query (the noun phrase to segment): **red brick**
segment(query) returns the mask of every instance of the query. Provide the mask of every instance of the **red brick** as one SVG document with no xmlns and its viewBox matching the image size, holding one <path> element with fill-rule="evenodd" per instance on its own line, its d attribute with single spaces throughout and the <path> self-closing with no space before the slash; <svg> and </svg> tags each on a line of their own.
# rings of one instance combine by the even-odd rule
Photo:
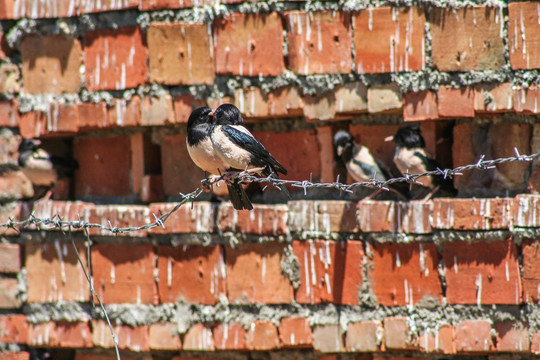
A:
<svg viewBox="0 0 540 360">
<path fill-rule="evenodd" d="M 74 322 L 60 321 L 55 324 L 55 330 L 57 341 L 57 345 L 61 347 L 76 348 L 83 348 L 92 346 L 91 332 L 88 322 Z"/>
<path fill-rule="evenodd" d="M 31 0 L 20 0 L 14 2 L 15 10 L 14 8 L 15 17 L 25 17 L 37 19 L 40 18 L 47 18 L 70 17 L 77 15 L 77 10 L 80 0 L 71 0 L 55 1 L 49 0 L 36 2 Z"/>
<path fill-rule="evenodd" d="M 513 3 L 508 5 L 508 45 L 510 52 L 510 64 L 513 69 L 532 69 L 540 67 L 540 56 L 539 58 L 540 49 L 539 45 L 540 41 L 540 36 L 538 33 L 537 28 L 540 17 L 538 13 L 538 3 L 532 2 Z"/>
<path fill-rule="evenodd" d="M 93 271 L 95 288 L 97 293 L 105 304 L 122 303 L 151 304 L 157 304 L 157 294 L 156 285 L 154 281 L 154 267 L 155 255 L 153 246 L 148 244 L 98 244 L 93 246 L 91 250 Z"/>
<path fill-rule="evenodd" d="M 119 10 L 124 10 L 128 9 L 137 8 L 139 4 L 139 0 L 124 0 L 120 1 L 114 0 L 102 0 L 98 1 L 94 0 L 79 0 L 78 11 L 78 15 L 101 12 Z"/>
<path fill-rule="evenodd" d="M 494 324 L 497 333 L 496 342 L 496 347 L 497 351 L 506 352 L 529 352 L 530 347 L 529 330 L 525 324 L 511 321 L 507 321 Z"/>
<path fill-rule="evenodd" d="M 249 350 L 266 351 L 275 349 L 279 347 L 279 341 L 278 332 L 276 326 L 272 322 L 268 321 L 261 321 L 257 320 L 251 324 L 248 332 L 246 338 L 246 345 Z"/>
<path fill-rule="evenodd" d="M 34 202 L 31 210 L 33 211 L 35 217 L 40 218 L 60 218 L 65 221 L 76 221 L 80 219 L 82 220 L 82 217 L 88 209 L 94 206 L 95 204 L 77 201 L 59 201 L 53 200 L 41 199 Z M 29 229 L 36 229 L 36 226 L 30 226 Z M 72 228 L 73 232 L 77 230 L 76 228 Z"/>
<path fill-rule="evenodd" d="M 269 102 L 268 97 L 260 88 L 256 87 L 249 87 L 247 88 L 240 88 L 235 90 L 235 100 L 234 104 L 238 107 L 244 116 L 248 118 L 261 117 L 269 117 Z"/>
<path fill-rule="evenodd" d="M 285 205 L 255 205 L 252 211 L 236 211 L 230 203 L 221 203 L 219 207 L 217 221 L 218 230 L 222 232 L 247 233 L 262 235 L 270 235 L 275 236 L 287 234 L 287 227 L 288 207 Z"/>
<path fill-rule="evenodd" d="M 78 105 L 79 125 L 79 129 L 99 129 L 107 127 L 109 124 L 106 102 L 100 102 L 98 103 L 82 103 Z"/>
<path fill-rule="evenodd" d="M 47 322 L 39 323 L 29 325 L 28 341 L 28 345 L 36 347 L 54 347 L 58 346 L 58 341 L 56 329 L 56 324 L 51 321 Z"/>
<path fill-rule="evenodd" d="M 461 117 L 474 117 L 474 93 L 471 87 L 456 89 L 446 86 L 440 86 L 438 90 L 438 112 L 441 117 L 452 117 L 456 118 Z"/>
<path fill-rule="evenodd" d="M 514 96 L 513 85 L 510 83 L 495 84 L 491 83 L 486 83 L 480 84 L 474 87 L 474 110 L 479 113 L 508 112 L 514 110 Z"/>
<path fill-rule="evenodd" d="M 416 338 L 411 339 L 412 333 L 408 323 L 408 319 L 404 317 L 386 317 L 383 322 L 384 330 L 384 342 L 386 350 L 409 349 L 413 349 L 417 347 Z"/>
<path fill-rule="evenodd" d="M 377 320 L 365 320 L 363 321 L 349 323 L 346 335 L 346 342 L 347 350 L 353 352 L 374 352 L 381 351 L 383 328 L 381 322 Z"/>
<path fill-rule="evenodd" d="M 183 344 L 184 350 L 189 351 L 211 351 L 215 350 L 214 341 L 212 331 L 208 326 L 201 324 L 196 324 L 188 330 L 184 337 Z"/>
<path fill-rule="evenodd" d="M 22 314 L 13 314 L 7 315 L 0 316 L 0 342 L 5 343 L 18 343 L 23 344 L 27 343 L 28 339 L 28 324 L 26 316 Z"/>
<path fill-rule="evenodd" d="M 511 304 L 515 305 L 521 303 L 521 285 L 516 246 L 511 239 L 506 241 L 477 242 L 470 244 L 459 242 L 443 243 L 443 257 L 445 269 L 447 286 L 446 296 L 449 304 L 476 304 L 480 305 L 495 304 Z"/>
<path fill-rule="evenodd" d="M 35 111 L 31 112 L 22 113 L 19 118 L 19 127 L 22 138 L 37 138 L 42 137 L 48 134 L 46 127 L 46 118 L 44 114 L 40 111 Z"/>
<path fill-rule="evenodd" d="M 397 231 L 412 234 L 426 234 L 432 232 L 431 221 L 433 214 L 433 203 L 430 201 L 418 200 L 416 201 L 413 200 L 405 202 L 399 202 L 396 204 L 397 216 Z"/>
<path fill-rule="evenodd" d="M 317 12 L 293 11 L 285 13 L 284 18 L 288 32 L 288 52 L 289 68 L 294 72 L 301 75 L 335 73 L 350 73 L 352 68 L 352 43 L 350 29 L 351 20 L 348 13 L 327 11 Z"/>
<path fill-rule="evenodd" d="M 540 299 L 540 253 L 539 244 L 537 241 L 527 240 L 522 243 L 522 251 L 523 263 L 522 267 L 523 295 L 525 301 L 533 303 L 538 303 Z"/>
<path fill-rule="evenodd" d="M 236 248 L 225 247 L 225 251 L 227 282 L 227 291 L 229 299 L 232 303 L 261 303 L 280 304 L 289 303 L 293 298 L 293 288 L 288 278 L 282 273 L 281 266 L 281 262 L 284 258 L 285 244 L 273 242 L 268 243 L 248 243 L 240 245 Z"/>
<path fill-rule="evenodd" d="M 353 21 L 354 43 L 356 54 L 355 68 L 357 73 L 386 73 L 400 71 L 418 71 L 423 69 L 425 63 L 424 40 L 424 27 L 426 21 L 423 8 L 416 7 L 400 9 L 388 7 L 380 7 L 378 8 L 369 8 L 361 11 L 354 15 Z"/>
<path fill-rule="evenodd" d="M 456 349 L 458 353 L 486 352 L 492 350 L 494 345 L 493 345 L 491 333 L 491 325 L 489 320 L 465 320 L 456 326 L 455 333 L 455 339 Z"/>
<path fill-rule="evenodd" d="M 396 83 L 390 83 L 388 84 L 374 85 L 369 88 L 367 93 L 368 103 L 368 111 L 371 113 L 398 113 L 402 114 L 403 110 L 403 103 L 401 91 L 399 87 Z"/>
<path fill-rule="evenodd" d="M 213 5 L 214 3 L 209 0 L 185 0 L 181 1 L 175 0 L 140 0 L 139 9 L 143 11 L 147 11 L 163 9 L 169 9 L 188 8 L 196 6 Z"/>
<path fill-rule="evenodd" d="M 281 346 L 288 347 L 312 347 L 313 338 L 311 329 L 308 318 L 292 317 L 288 317 L 281 320 L 279 327 L 279 337 L 281 342 Z"/>
<path fill-rule="evenodd" d="M 433 65 L 436 69 L 442 71 L 498 70 L 505 64 L 503 39 L 501 35 L 504 21 L 503 14 L 498 7 L 474 6 L 455 9 L 436 8 L 429 11 L 429 20 L 431 24 Z"/>
<path fill-rule="evenodd" d="M 404 113 L 403 111 L 404 121 L 414 121 L 435 120 L 439 118 L 438 107 L 438 102 L 437 95 L 434 91 L 411 92 L 404 94 Z"/>
<path fill-rule="evenodd" d="M 149 26 L 147 34 L 150 74 L 150 81 L 171 85 L 184 84 L 188 85 L 197 84 L 213 84 L 215 78 L 214 53 L 212 41 L 210 24 L 168 23 L 154 23 Z"/>
<path fill-rule="evenodd" d="M 401 305 L 415 305 L 423 301 L 437 300 L 442 301 L 442 291 L 438 271 L 439 256 L 436 245 L 432 243 L 411 243 L 407 244 L 385 243 L 373 244 L 373 266 L 370 272 L 371 283 L 376 297 L 379 304 L 390 306 Z"/>
<path fill-rule="evenodd" d="M 81 82 L 80 67 L 82 63 L 82 50 L 80 42 L 76 39 L 62 35 L 52 36 L 29 35 L 22 40 L 20 48 L 22 59 L 22 74 L 24 85 L 24 92 L 30 94 L 43 93 L 60 94 L 64 92 L 73 93 L 78 92 Z"/>
<path fill-rule="evenodd" d="M 432 220 L 434 228 L 441 229 L 468 230 L 481 230 L 504 229 L 510 227 L 512 212 L 512 199 L 508 198 L 466 199 L 460 199 L 441 198 L 433 200 L 433 215 Z"/>
<path fill-rule="evenodd" d="M 535 85 L 531 85 L 528 87 L 521 87 L 513 91 L 513 110 L 518 113 L 529 114 L 536 114 L 540 112 L 538 106 L 540 98 L 540 87 Z"/>
<path fill-rule="evenodd" d="M 117 339 L 118 348 L 122 350 L 141 351 L 150 351 L 148 326 L 140 326 L 132 327 L 128 325 L 113 325 L 113 330 Z M 105 320 L 91 320 L 92 328 L 92 342 L 96 347 L 113 348 L 114 346 L 113 340 L 110 329 Z"/>
<path fill-rule="evenodd" d="M 17 100 L 13 99 L 14 100 L 8 100 L 0 101 L 0 126 L 7 127 L 16 127 L 19 125 L 19 121 L 18 104 Z"/>
<path fill-rule="evenodd" d="M 169 94 L 165 94 L 159 97 L 144 97 L 140 103 L 140 126 L 152 126 L 169 125 L 175 123 L 175 115 L 171 96 Z"/>
<path fill-rule="evenodd" d="M 144 44 L 143 33 L 139 27 L 125 27 L 113 30 L 102 30 L 86 33 L 84 39 L 85 53 L 86 85 L 89 91 L 104 90 L 119 90 L 136 87 L 146 83 L 148 70 L 147 65 L 147 50 Z"/>
<path fill-rule="evenodd" d="M 358 209 L 357 214 L 359 227 L 362 232 L 393 232 L 397 231 L 398 225 L 396 210 L 396 202 L 388 201 L 363 200 L 358 203 Z"/>
<path fill-rule="evenodd" d="M 6 278 L 0 277 L 0 309 L 20 308 L 23 304 L 18 296 L 20 291 L 19 288 L 19 283 L 17 279 L 11 278 Z"/>
<path fill-rule="evenodd" d="M 342 331 L 339 325 L 316 325 L 313 330 L 313 346 L 316 351 L 324 353 L 327 352 L 331 352 L 332 353 L 345 351 L 345 347 L 343 341 L 343 336 Z"/>
<path fill-rule="evenodd" d="M 246 350 L 246 336 L 247 332 L 241 325 L 233 323 L 221 323 L 216 325 L 213 329 L 214 343 L 217 350 Z"/>
<path fill-rule="evenodd" d="M 65 104 L 54 102 L 49 105 L 49 110 L 45 113 L 46 121 L 46 129 L 48 133 L 74 133 L 78 131 L 79 125 L 79 118 L 78 107 L 74 105 Z"/>
<path fill-rule="evenodd" d="M 358 294 L 363 281 L 363 258 L 364 254 L 362 242 L 356 241 L 343 241 L 337 242 L 325 240 L 316 240 L 298 241 L 294 240 L 293 245 L 293 251 L 300 263 L 301 284 L 296 293 L 296 300 L 300 303 L 309 303 L 313 304 L 329 302 L 340 304 L 354 305 L 358 303 Z"/>
<path fill-rule="evenodd" d="M 161 145 L 161 150 L 162 170 L 164 193 L 168 196 L 176 196 L 180 193 L 188 193 L 200 186 L 200 182 L 204 177 L 204 172 L 196 166 L 190 157 L 186 147 L 186 136 L 183 134 L 176 134 L 172 135 L 165 135 L 162 140 Z"/>
<path fill-rule="evenodd" d="M 307 95 L 302 98 L 302 102 L 304 103 L 304 114 L 307 121 L 315 122 L 322 121 L 331 120 L 335 119 L 336 115 L 336 103 L 335 94 L 332 92 L 326 92 L 326 93 L 314 95 Z"/>
<path fill-rule="evenodd" d="M 20 244 L 0 243 L 0 273 L 11 273 L 15 274 L 19 272 L 21 267 L 21 257 Z"/>
<path fill-rule="evenodd" d="M 225 281 L 225 265 L 220 246 L 185 246 L 181 247 L 159 246 L 158 251 L 158 264 L 159 276 L 158 289 L 161 302 L 176 302 L 180 300 L 196 303 L 210 305 L 216 304 L 221 296 L 226 296 Z"/>
<path fill-rule="evenodd" d="M 84 302 L 89 300 L 89 287 L 82 268 L 78 261 L 76 254 L 71 243 L 67 242 L 62 242 L 58 241 L 50 242 L 41 244 L 37 243 L 28 243 L 25 247 L 25 264 L 27 272 L 27 301 L 30 303 L 35 302 L 80 301 Z M 86 253 L 83 242 L 77 242 L 77 249 L 80 254 Z M 85 268 L 88 268 L 86 257 L 81 256 L 82 263 Z"/>
<path fill-rule="evenodd" d="M 141 102 L 139 96 L 133 96 L 130 100 L 122 99 L 114 99 L 114 105 L 107 108 L 108 112 L 107 116 L 108 120 L 107 126 L 115 126 L 124 127 L 139 126 L 141 125 L 140 104 Z"/>
<path fill-rule="evenodd" d="M 453 326 L 448 324 L 443 324 L 436 329 L 432 331 L 428 330 L 422 331 L 418 339 L 418 343 L 422 351 L 429 353 L 434 353 L 453 354 L 456 352 L 454 340 L 455 335 Z"/>
<path fill-rule="evenodd" d="M 142 138 L 140 134 L 129 136 L 114 136 L 97 138 L 93 137 L 76 138 L 73 145 L 73 153 L 80 166 L 75 173 L 75 197 L 108 196 L 119 196 L 139 193 L 140 187 L 135 187 L 139 184 L 142 177 L 142 172 L 138 164 L 143 159 L 139 142 Z"/>
<path fill-rule="evenodd" d="M 178 333 L 177 324 L 170 322 L 161 322 L 159 323 L 155 323 L 149 326 L 149 345 L 150 349 L 155 350 L 181 350 L 181 342 L 180 337 Z"/>
<path fill-rule="evenodd" d="M 303 107 L 302 98 L 297 87 L 290 86 L 287 86 L 276 89 L 268 94 L 268 99 L 269 115 L 275 117 L 290 117 L 301 116 L 303 113 Z"/>
<path fill-rule="evenodd" d="M 129 205 L 96 205 L 87 208 L 82 217 L 83 221 L 108 227 L 110 226 L 119 228 L 132 227 L 137 227 L 146 224 L 150 217 L 149 208 L 145 206 Z M 91 228 L 88 230 L 90 235 L 96 235 L 109 236 L 114 235 L 134 237 L 142 237 L 147 235 L 146 230 L 140 230 L 114 234 L 112 231 L 98 228 Z"/>
<path fill-rule="evenodd" d="M 197 100 L 190 94 L 184 94 L 180 95 L 173 96 L 173 104 L 175 115 L 175 123 L 187 123 L 189 116 L 194 108 L 200 107 L 205 105 L 205 102 L 201 100 Z"/>
<path fill-rule="evenodd" d="M 283 41 L 281 20 L 278 14 L 274 12 L 269 14 L 252 14 L 248 15 L 238 13 L 232 14 L 227 17 L 216 20 L 215 25 L 215 43 L 220 45 L 215 47 L 216 69 L 218 74 L 248 76 L 279 76 L 285 68 L 283 56 Z"/>
<path fill-rule="evenodd" d="M 25 351 L 11 352 L 7 352 L 7 351 L 0 354 L 0 359 L 3 360 L 29 360 L 30 358 L 30 353 Z"/>
<path fill-rule="evenodd" d="M 213 232 L 215 228 L 215 219 L 214 212 L 216 207 L 213 203 L 207 202 L 194 202 L 194 203 L 184 205 L 170 215 L 164 223 L 165 228 L 159 226 L 150 230 L 151 233 L 163 234 L 174 233 L 200 233 Z M 176 204 L 172 203 L 154 203 L 150 205 L 150 213 L 154 214 L 158 217 L 162 214 L 166 213 L 173 209 Z M 149 221 L 155 221 L 153 215 L 149 217 Z"/>
</svg>

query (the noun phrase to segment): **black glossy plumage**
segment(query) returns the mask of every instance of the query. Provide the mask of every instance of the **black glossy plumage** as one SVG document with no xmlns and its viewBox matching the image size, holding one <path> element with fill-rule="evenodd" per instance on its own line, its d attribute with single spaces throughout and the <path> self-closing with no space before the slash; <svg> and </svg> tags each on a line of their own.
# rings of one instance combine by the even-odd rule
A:
<svg viewBox="0 0 540 360">
<path fill-rule="evenodd" d="M 212 122 L 214 118 L 211 115 L 212 110 L 208 107 L 201 107 L 194 110 L 190 115 L 188 120 L 187 129 L 187 141 L 190 146 L 195 146 L 201 142 L 201 141 L 209 136 L 209 133 L 212 126 Z"/>
<path fill-rule="evenodd" d="M 420 126 L 416 125 L 410 125 L 399 128 L 395 135 L 394 134 L 393 140 L 396 145 L 396 149 L 403 147 L 408 149 L 417 148 L 425 148 L 425 142 L 421 134 Z"/>
</svg>

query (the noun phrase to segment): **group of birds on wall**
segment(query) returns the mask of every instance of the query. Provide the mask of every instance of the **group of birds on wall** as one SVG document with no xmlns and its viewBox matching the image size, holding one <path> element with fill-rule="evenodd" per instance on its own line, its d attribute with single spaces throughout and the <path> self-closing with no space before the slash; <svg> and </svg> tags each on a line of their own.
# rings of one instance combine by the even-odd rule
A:
<svg viewBox="0 0 540 360">
<path fill-rule="evenodd" d="M 253 206 L 238 177 L 229 176 L 245 172 L 261 174 L 279 179 L 278 173 L 286 175 L 287 171 L 253 135 L 244 125 L 244 121 L 238 108 L 231 104 L 223 104 L 214 111 L 207 107 L 201 107 L 194 110 L 189 117 L 187 127 L 187 149 L 194 163 L 205 172 L 212 175 L 214 180 L 225 178 L 232 205 L 236 210 L 252 210 Z M 357 182 L 368 182 L 374 179 L 383 181 L 402 174 L 392 173 L 391 169 L 373 154 L 366 146 L 356 143 L 349 132 L 341 130 L 334 134 L 333 140 L 336 158 L 344 164 L 352 178 Z M 395 135 L 386 139 L 395 143 L 394 162 L 400 173 L 418 174 L 437 169 L 439 167 L 436 161 L 429 156 L 425 148 L 425 142 L 418 126 L 408 125 L 400 128 Z M 445 179 L 439 176 L 431 176 L 423 180 L 424 187 L 430 189 L 429 197 L 437 192 L 447 195 L 456 195 L 451 179 Z M 287 189 L 281 185 L 280 189 L 289 195 Z"/>
</svg>

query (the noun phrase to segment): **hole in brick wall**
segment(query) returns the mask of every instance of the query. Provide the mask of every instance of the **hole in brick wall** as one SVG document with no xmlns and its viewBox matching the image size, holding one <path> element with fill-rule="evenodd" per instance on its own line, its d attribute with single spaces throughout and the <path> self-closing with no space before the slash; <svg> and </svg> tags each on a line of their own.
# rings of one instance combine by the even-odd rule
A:
<svg viewBox="0 0 540 360">
<path fill-rule="evenodd" d="M 161 150 L 160 146 L 152 142 L 149 136 L 144 136 L 144 175 L 157 175 L 161 174 L 162 170 L 161 165 Z"/>
<path fill-rule="evenodd" d="M 339 42 L 339 36 L 337 35 L 336 34 L 333 38 L 334 42 Z"/>
<path fill-rule="evenodd" d="M 73 156 L 73 142 L 72 138 L 56 138 L 52 139 L 42 139 L 39 147 L 46 151 L 49 155 L 55 171 L 56 171 L 58 179 L 52 188 L 52 199 L 59 200 L 69 200 L 74 198 L 74 174 L 79 165 Z M 39 189 L 45 191 L 44 196 L 48 189 Z M 36 195 L 39 196 L 38 191 L 36 191 Z"/>
</svg>

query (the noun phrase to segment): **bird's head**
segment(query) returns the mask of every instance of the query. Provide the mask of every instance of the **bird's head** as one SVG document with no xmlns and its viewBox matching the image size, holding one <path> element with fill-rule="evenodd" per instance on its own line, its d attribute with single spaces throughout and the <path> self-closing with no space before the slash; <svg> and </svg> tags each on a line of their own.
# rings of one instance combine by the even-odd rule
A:
<svg viewBox="0 0 540 360">
<path fill-rule="evenodd" d="M 216 124 L 223 125 L 243 125 L 244 121 L 240 111 L 236 106 L 232 104 L 227 103 L 219 106 L 214 112 L 216 119 Z"/>
<path fill-rule="evenodd" d="M 393 141 L 398 147 L 411 148 L 425 148 L 425 142 L 421 134 L 420 126 L 416 125 L 407 125 L 399 128 L 395 135 L 385 138 L 385 141 Z"/>
<path fill-rule="evenodd" d="M 341 157 L 345 150 L 349 148 L 353 145 L 353 139 L 352 135 L 348 132 L 344 130 L 340 130 L 334 134 L 333 141 L 336 153 L 338 157 Z"/>
<path fill-rule="evenodd" d="M 187 125 L 188 129 L 194 126 L 201 124 L 209 124 L 211 125 L 214 119 L 215 118 L 213 114 L 211 114 L 212 110 L 208 107 L 199 107 L 193 111 L 189 117 Z"/>
<path fill-rule="evenodd" d="M 41 143 L 39 140 L 33 139 L 23 139 L 19 145 L 19 150 L 18 148 L 19 153 L 28 152 L 32 152 L 36 151 L 38 147 Z"/>
</svg>

